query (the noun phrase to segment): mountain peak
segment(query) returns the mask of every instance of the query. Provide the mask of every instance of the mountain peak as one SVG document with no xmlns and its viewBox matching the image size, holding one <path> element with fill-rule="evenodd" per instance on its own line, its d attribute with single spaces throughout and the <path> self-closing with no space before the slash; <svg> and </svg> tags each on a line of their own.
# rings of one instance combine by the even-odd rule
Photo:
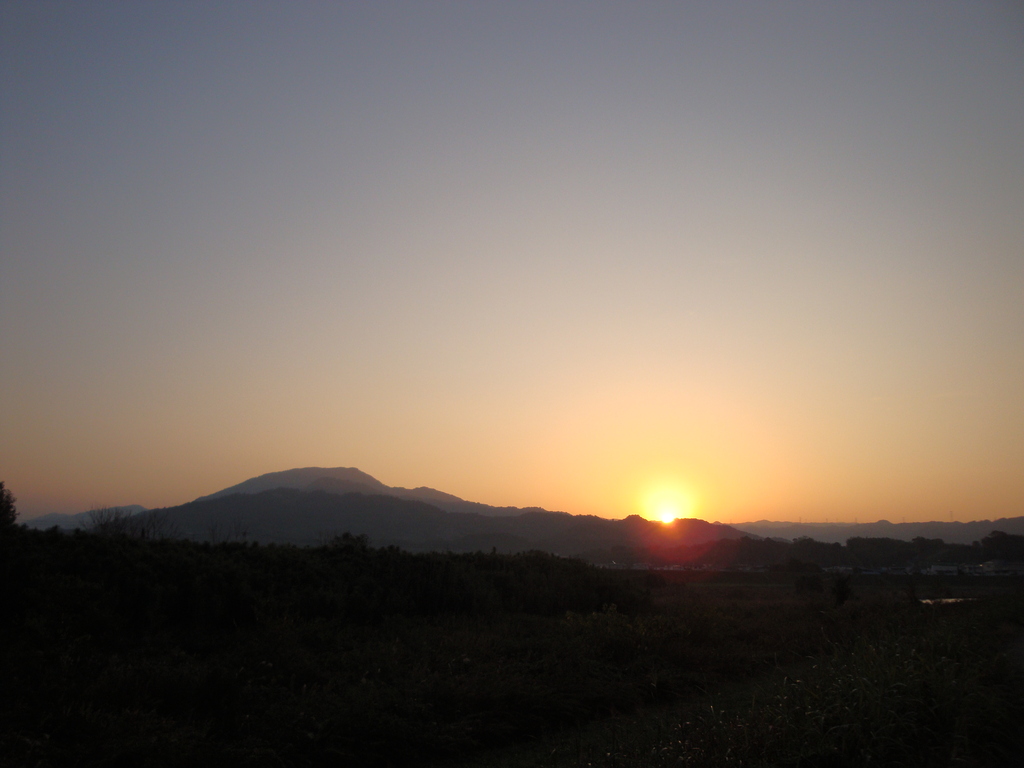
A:
<svg viewBox="0 0 1024 768">
<path fill-rule="evenodd" d="M 387 493 L 388 487 L 370 475 L 354 467 L 323 468 L 319 467 L 305 467 L 263 474 L 209 495 L 195 499 L 201 501 L 231 495 L 237 493 L 252 494 L 275 488 L 307 489 L 313 486 L 317 489 L 338 492 Z"/>
<path fill-rule="evenodd" d="M 263 474 L 211 494 L 197 498 L 196 501 L 205 501 L 235 494 L 256 494 L 270 489 L 283 488 L 309 491 L 316 490 L 339 495 L 350 493 L 361 493 L 365 495 L 383 495 L 425 502 L 448 512 L 473 513 L 489 516 L 507 516 L 520 514 L 523 510 L 513 507 L 495 507 L 485 504 L 466 501 L 457 496 L 424 486 L 411 489 L 387 486 L 372 476 L 354 467 L 337 467 L 333 468 L 305 467 Z"/>
</svg>

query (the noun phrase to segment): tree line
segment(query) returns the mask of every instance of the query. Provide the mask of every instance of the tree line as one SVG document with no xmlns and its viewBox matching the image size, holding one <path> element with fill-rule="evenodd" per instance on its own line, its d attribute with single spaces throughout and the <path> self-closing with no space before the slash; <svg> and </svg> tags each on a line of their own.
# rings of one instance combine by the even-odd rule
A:
<svg viewBox="0 0 1024 768">
<path fill-rule="evenodd" d="M 823 568 L 828 567 L 876 568 L 891 567 L 925 568 L 934 564 L 953 564 L 976 565 L 995 560 L 1024 562 L 1024 536 L 995 531 L 970 545 L 946 543 L 941 539 L 918 537 L 910 541 L 887 538 L 856 537 L 848 539 L 845 544 L 820 542 L 808 537 L 799 538 L 792 542 L 748 537 L 717 541 L 695 546 L 656 547 L 644 548 L 620 546 L 585 553 L 582 558 L 598 564 L 618 563 L 628 566 L 643 563 L 658 566 L 681 565 L 695 567 L 726 568 L 738 566 L 770 567 L 786 566 L 798 569 L 801 563 Z"/>
</svg>

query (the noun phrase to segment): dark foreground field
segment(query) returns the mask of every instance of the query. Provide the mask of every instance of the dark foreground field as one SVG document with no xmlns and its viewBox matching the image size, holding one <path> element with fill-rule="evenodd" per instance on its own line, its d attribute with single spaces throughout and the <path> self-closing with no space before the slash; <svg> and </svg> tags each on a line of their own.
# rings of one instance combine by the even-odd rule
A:
<svg viewBox="0 0 1024 768">
<path fill-rule="evenodd" d="M 14 529 L 0 537 L 0 764 L 35 766 L 312 765 L 779 765 L 822 766 L 909 765 L 1009 765 L 1023 748 L 1018 727 L 1024 712 L 1024 685 L 1010 653 L 1024 629 L 1024 599 L 1015 581 L 864 577 L 845 583 L 799 573 L 692 575 L 603 571 L 546 555 L 413 555 L 347 538 L 317 549 L 230 544 L 211 545 Z M 927 606 L 914 598 L 962 595 L 982 599 Z"/>
</svg>

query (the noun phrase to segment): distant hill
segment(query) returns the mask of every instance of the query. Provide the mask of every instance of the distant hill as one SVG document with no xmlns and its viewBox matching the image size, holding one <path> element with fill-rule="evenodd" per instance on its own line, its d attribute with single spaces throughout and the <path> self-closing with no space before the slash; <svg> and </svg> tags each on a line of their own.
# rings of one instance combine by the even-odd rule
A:
<svg viewBox="0 0 1024 768">
<path fill-rule="evenodd" d="M 920 537 L 931 539 L 941 539 L 948 543 L 969 544 L 980 540 L 995 529 L 1009 534 L 1024 535 L 1024 517 L 1014 517 L 968 522 L 950 522 L 892 523 L 886 520 L 861 524 L 835 523 L 806 523 L 776 522 L 764 520 L 733 526 L 738 530 L 765 538 L 778 538 L 790 540 L 805 537 L 828 543 L 842 543 L 851 538 L 889 538 L 907 541 Z"/>
<path fill-rule="evenodd" d="M 444 513 L 492 518 L 522 518 L 525 514 L 558 516 L 577 519 L 569 528 L 588 531 L 587 545 L 561 542 L 562 550 L 587 553 L 607 560 L 611 551 L 638 544 L 639 528 L 624 539 L 596 533 L 609 530 L 604 523 L 619 523 L 619 533 L 636 524 L 585 516 L 574 516 L 537 508 L 498 507 L 471 501 L 428 487 L 408 488 L 388 486 L 358 468 L 331 468 L 307 467 L 263 474 L 195 500 L 194 504 L 228 498 L 234 494 L 253 495 L 276 489 L 317 491 L 336 496 L 354 493 L 420 502 Z M 746 536 L 792 541 L 804 537 L 827 543 L 844 543 L 851 538 L 889 538 L 908 542 L 916 538 L 939 539 L 951 544 L 972 544 L 995 530 L 1024 536 L 1024 516 L 969 522 L 892 523 L 886 520 L 863 524 L 778 522 L 765 520 L 730 526 L 688 520 L 676 522 L 676 533 L 694 538 L 693 543 Z M 540 524 L 527 525 L 528 518 L 504 527 L 462 520 L 453 529 L 461 532 L 454 538 L 445 532 L 435 539 L 444 546 L 459 551 L 496 548 L 504 552 L 534 547 L 550 551 L 561 540 L 553 533 L 523 535 L 518 529 L 537 528 Z M 303 528 L 304 523 L 293 526 L 268 519 L 266 530 L 246 523 L 243 527 L 251 530 L 250 535 L 261 540 L 313 544 L 326 529 L 313 531 Z M 23 521 L 30 528 L 45 529 L 55 526 L 67 530 L 89 526 L 91 511 L 74 514 L 50 514 Z M 656 548 L 683 545 L 684 541 L 665 540 L 666 526 L 646 521 L 640 527 L 652 531 L 649 538 Z M 403 536 L 367 525 L 363 525 L 376 543 L 397 543 Z M 218 512 L 210 524 L 218 526 L 219 536 L 228 536 L 228 528 L 238 528 L 238 523 L 221 519 Z M 196 521 L 186 515 L 190 538 L 210 538 L 192 524 Z M 147 510 L 138 504 L 119 507 L 134 515 Z M 414 533 L 409 540 L 413 549 L 422 549 L 420 533 Z M 705 535 L 698 530 L 702 526 L 712 526 Z M 600 521 L 589 528 L 582 520 Z M 178 511 L 191 505 L 169 508 Z M 635 516 L 626 520 L 643 520 Z"/>
<path fill-rule="evenodd" d="M 65 530 L 73 530 L 79 528 L 87 528 L 90 524 L 93 511 L 87 511 L 73 514 L 57 513 L 51 513 L 23 521 L 27 527 L 42 530 L 56 527 Z M 116 508 L 134 515 L 148 510 L 140 505 L 126 505 Z"/>
<path fill-rule="evenodd" d="M 303 490 L 320 490 L 335 494 L 356 493 L 391 496 L 399 498 L 426 502 L 447 512 L 474 513 L 486 516 L 515 516 L 527 511 L 545 511 L 536 508 L 498 507 L 464 500 L 456 496 L 427 487 L 411 489 L 387 486 L 370 475 L 356 468 L 330 468 L 308 467 L 269 473 L 256 477 L 209 495 L 195 499 L 201 501 L 219 498 L 238 493 L 253 494 L 276 488 L 285 488 Z"/>
<path fill-rule="evenodd" d="M 695 545 L 744 535 L 729 526 L 688 519 L 666 525 L 634 516 L 619 520 L 541 511 L 522 511 L 517 515 L 484 515 L 471 512 L 448 512 L 427 502 L 381 494 L 345 493 L 277 487 L 252 493 L 219 494 L 176 507 L 141 513 L 160 517 L 162 525 L 179 536 L 201 540 L 245 540 L 315 546 L 341 534 L 367 535 L 374 546 L 395 545 L 411 551 L 445 550 L 459 552 L 497 549 L 501 552 L 538 550 L 573 556 L 596 551 L 627 547 L 642 549 Z"/>
</svg>

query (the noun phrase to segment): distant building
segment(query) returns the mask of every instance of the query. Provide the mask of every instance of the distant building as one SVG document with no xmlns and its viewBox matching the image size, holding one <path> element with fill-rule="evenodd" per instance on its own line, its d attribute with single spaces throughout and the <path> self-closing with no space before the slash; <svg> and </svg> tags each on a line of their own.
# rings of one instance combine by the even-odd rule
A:
<svg viewBox="0 0 1024 768">
<path fill-rule="evenodd" d="M 993 560 L 982 564 L 983 572 L 987 575 L 995 575 L 1024 574 L 1024 563 L 998 560 Z"/>
<path fill-rule="evenodd" d="M 925 572 L 931 575 L 950 575 L 954 576 L 959 574 L 959 567 L 954 564 L 934 564 Z"/>
</svg>

